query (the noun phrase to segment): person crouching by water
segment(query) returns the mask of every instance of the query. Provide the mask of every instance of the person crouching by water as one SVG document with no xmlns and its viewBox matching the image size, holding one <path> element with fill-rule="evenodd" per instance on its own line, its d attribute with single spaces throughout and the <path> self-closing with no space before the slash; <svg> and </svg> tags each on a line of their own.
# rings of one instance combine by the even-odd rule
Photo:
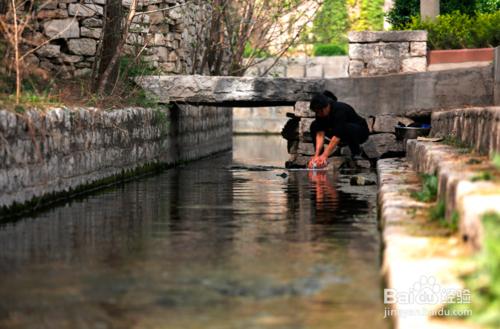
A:
<svg viewBox="0 0 500 329">
<path fill-rule="evenodd" d="M 310 103 L 310 109 L 317 115 L 310 127 L 310 131 L 315 150 L 315 154 L 308 164 L 308 168 L 321 168 L 327 166 L 327 160 L 330 155 L 340 143 L 347 145 L 350 149 L 352 158 L 356 160 L 361 158 L 361 153 L 360 144 L 364 143 L 369 138 L 369 130 L 366 121 L 360 116 L 359 116 L 351 106 L 345 103 L 337 101 L 337 97 L 329 91 L 323 91 L 325 92 L 314 95 Z M 327 147 L 324 147 L 325 141 L 325 136 L 331 139 Z"/>
</svg>

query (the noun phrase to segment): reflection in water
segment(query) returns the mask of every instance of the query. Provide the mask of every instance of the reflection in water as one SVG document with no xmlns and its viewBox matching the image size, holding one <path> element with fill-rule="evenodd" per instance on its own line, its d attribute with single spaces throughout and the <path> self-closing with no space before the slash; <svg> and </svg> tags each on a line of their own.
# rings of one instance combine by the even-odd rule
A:
<svg viewBox="0 0 500 329">
<path fill-rule="evenodd" d="M 379 242 L 375 214 L 375 186 L 347 192 L 349 177 L 331 172 L 287 172 L 287 177 L 278 176 L 283 170 L 257 171 L 230 169 L 232 164 L 279 166 L 287 159 L 280 137 L 237 136 L 234 155 L 226 154 L 167 171 L 160 175 L 131 182 L 0 227 L 0 327 L 13 328 L 347 328 L 385 328 L 379 285 Z"/>
</svg>

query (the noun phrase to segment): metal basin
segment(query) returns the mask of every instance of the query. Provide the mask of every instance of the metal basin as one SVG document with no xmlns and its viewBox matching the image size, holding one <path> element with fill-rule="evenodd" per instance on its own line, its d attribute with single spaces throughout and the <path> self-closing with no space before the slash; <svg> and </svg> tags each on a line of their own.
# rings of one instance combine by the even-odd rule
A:
<svg viewBox="0 0 500 329">
<path fill-rule="evenodd" d="M 395 131 L 396 139 L 398 140 L 402 140 L 415 139 L 421 136 L 428 136 L 430 132 L 431 128 L 411 127 L 405 127 L 395 126 Z"/>
</svg>

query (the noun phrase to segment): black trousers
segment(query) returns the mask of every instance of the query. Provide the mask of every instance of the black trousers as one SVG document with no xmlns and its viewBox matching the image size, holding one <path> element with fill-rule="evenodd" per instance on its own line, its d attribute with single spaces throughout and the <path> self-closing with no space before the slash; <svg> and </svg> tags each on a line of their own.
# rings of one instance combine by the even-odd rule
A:
<svg viewBox="0 0 500 329">
<path fill-rule="evenodd" d="M 352 156 L 359 155 L 361 152 L 360 145 L 368 140 L 369 133 L 368 127 L 353 123 L 347 123 L 344 128 L 344 136 L 341 136 L 340 139 L 341 146 L 348 146 L 351 152 Z M 319 131 L 323 131 L 323 129 L 320 130 L 318 122 L 315 119 L 310 126 L 310 132 L 315 150 L 316 148 L 316 136 Z M 332 128 L 325 131 L 325 136 L 330 138 L 334 137 Z"/>
</svg>

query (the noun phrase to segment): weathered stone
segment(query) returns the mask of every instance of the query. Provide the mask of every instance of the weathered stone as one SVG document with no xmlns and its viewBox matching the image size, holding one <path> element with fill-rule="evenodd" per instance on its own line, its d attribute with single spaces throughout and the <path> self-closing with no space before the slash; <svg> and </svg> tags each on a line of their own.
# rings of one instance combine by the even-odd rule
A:
<svg viewBox="0 0 500 329">
<path fill-rule="evenodd" d="M 76 77 L 80 77 L 89 76 L 92 72 L 93 71 L 89 68 L 81 68 L 83 69 L 79 69 L 75 70 L 74 76 Z"/>
<path fill-rule="evenodd" d="M 381 115 L 376 117 L 375 118 L 373 126 L 373 131 L 375 132 L 379 132 L 394 133 L 395 131 L 395 126 L 400 122 L 406 126 L 414 122 L 410 119 L 405 117 L 389 115 Z"/>
<path fill-rule="evenodd" d="M 43 24 L 44 30 L 45 35 L 51 38 L 76 38 L 80 37 L 80 30 L 78 25 L 78 21 L 73 18 L 66 18 L 68 19 L 52 20 L 48 21 Z"/>
<path fill-rule="evenodd" d="M 169 101 L 195 103 L 238 104 L 243 107 L 245 103 L 256 103 L 260 102 L 269 106 L 292 105 L 299 100 L 309 100 L 313 94 L 323 90 L 323 80 L 276 78 L 229 77 L 191 76 L 161 76 L 159 77 L 139 77 L 135 81 L 148 91 L 158 96 L 160 102 L 171 102 Z"/>
<path fill-rule="evenodd" d="M 397 141 L 394 134 L 384 133 L 379 134 L 375 134 L 370 136 L 369 138 L 375 146 L 376 150 L 380 156 L 384 155 L 386 153 L 391 152 L 400 153 L 404 152 L 404 146 L 401 141 Z"/>
<path fill-rule="evenodd" d="M 92 56 L 96 54 L 96 48 L 97 44 L 96 40 L 87 38 L 82 38 L 80 39 L 72 39 L 68 41 L 68 47 L 69 49 L 73 54 L 80 55 Z"/>
<path fill-rule="evenodd" d="M 103 11 L 104 11 L 103 7 L 95 4 L 82 4 L 78 3 L 76 4 L 70 4 L 68 7 L 68 13 L 72 16 L 89 17 L 97 15 L 103 15 Z"/>
<path fill-rule="evenodd" d="M 410 45 L 410 52 L 411 56 L 417 57 L 426 56 L 427 54 L 427 43 L 425 42 L 411 42 Z"/>
<path fill-rule="evenodd" d="M 425 72 L 427 69 L 427 58 L 425 57 L 414 57 L 410 58 L 407 58 L 402 60 L 402 72 Z"/>
<path fill-rule="evenodd" d="M 349 45 L 349 57 L 351 60 L 354 59 L 363 60 L 364 58 L 364 44 L 352 43 Z"/>
<path fill-rule="evenodd" d="M 43 57 L 53 58 L 59 56 L 60 54 L 60 47 L 59 45 L 47 44 L 38 49 L 37 51 L 36 49 L 36 54 Z"/>
<path fill-rule="evenodd" d="M 83 27 L 91 28 L 89 27 L 101 27 L 102 29 L 103 24 L 103 20 L 97 18 L 91 17 L 83 20 L 81 24 L 82 24 Z"/>
<path fill-rule="evenodd" d="M 56 0 L 47 0 L 49 1 L 44 1 L 44 2 L 40 4 L 39 10 L 52 10 L 57 9 L 58 1 Z"/>
<path fill-rule="evenodd" d="M 68 17 L 68 13 L 67 10 L 61 9 L 55 9 L 53 10 L 41 10 L 36 13 L 36 15 L 37 19 L 42 20 L 64 18 Z"/>
<path fill-rule="evenodd" d="M 293 65 L 288 65 L 287 70 L 287 77 L 292 78 L 304 78 L 305 76 L 305 67 L 304 65 L 296 64 L 291 64 Z"/>
<path fill-rule="evenodd" d="M 365 65 L 363 61 L 357 60 L 351 60 L 349 63 L 349 75 L 354 77 L 363 75 L 365 69 Z"/>
<path fill-rule="evenodd" d="M 310 64 L 306 65 L 306 77 L 309 78 L 322 78 L 323 76 L 323 66 L 321 65 Z"/>
<path fill-rule="evenodd" d="M 400 31 L 378 32 L 374 32 L 364 31 L 362 32 L 349 32 L 348 37 L 350 43 L 358 43 L 381 42 L 391 42 L 422 41 L 427 42 L 427 31 Z"/>
<path fill-rule="evenodd" d="M 294 112 L 295 116 L 299 117 L 308 118 L 312 118 L 316 117 L 314 112 L 310 110 L 310 102 L 304 101 L 298 101 L 297 103 L 296 101 L 294 108 Z"/>
<path fill-rule="evenodd" d="M 87 37 L 96 39 L 100 39 L 102 32 L 102 28 L 93 28 L 81 27 L 81 36 L 83 37 Z"/>
</svg>

